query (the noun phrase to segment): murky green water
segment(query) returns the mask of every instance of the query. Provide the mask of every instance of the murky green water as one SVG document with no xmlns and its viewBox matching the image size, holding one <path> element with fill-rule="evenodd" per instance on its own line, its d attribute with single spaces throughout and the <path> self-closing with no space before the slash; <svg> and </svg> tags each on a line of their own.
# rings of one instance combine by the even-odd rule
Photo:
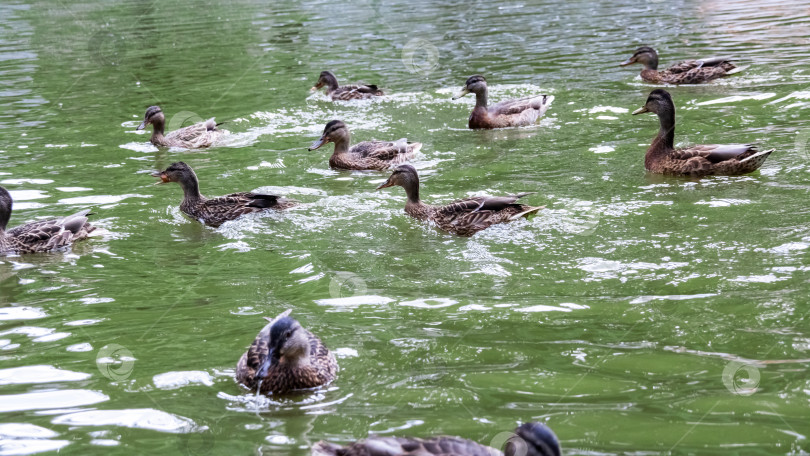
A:
<svg viewBox="0 0 810 456">
<path fill-rule="evenodd" d="M 558 433 L 567 454 L 796 454 L 810 450 L 808 195 L 810 3 L 754 1 L 565 3 L 459 1 L 446 3 L 389 1 L 258 4 L 251 2 L 5 2 L 0 7 L 0 181 L 16 197 L 12 224 L 91 207 L 104 233 L 65 254 L 3 258 L 0 269 L 0 455 L 59 450 L 61 454 L 304 454 L 317 439 L 345 442 L 372 434 L 455 434 L 496 446 L 519 421 L 544 420 Z M 696 181 L 649 176 L 643 170 L 643 153 L 658 128 L 654 116 L 630 117 L 652 88 L 638 79 L 639 67 L 617 67 L 639 43 L 657 46 L 663 64 L 694 57 L 731 53 L 752 66 L 741 75 L 708 86 L 671 88 L 678 110 L 677 143 L 756 142 L 776 150 L 761 171 L 749 176 Z M 489 229 L 467 240 L 442 234 L 406 217 L 402 188 L 373 192 L 386 174 L 330 172 L 326 150 L 305 151 L 327 121 L 346 120 L 357 140 L 407 138 L 425 143 L 416 165 L 423 178 L 423 199 L 439 202 L 479 192 L 537 191 L 527 202 L 548 207 L 534 219 Z M 258 402 L 233 382 L 233 366 L 268 316 L 288 309 L 339 355 L 340 377 L 327 391 L 301 398 Z M 292 212 L 244 219 L 214 230 L 183 219 L 177 208 L 182 195 L 178 186 L 155 186 L 148 173 L 180 159 L 196 168 L 205 195 L 260 189 L 280 192 L 309 203 Z M 449 97 L 471 73 L 486 74 L 493 100 L 545 91 L 557 97 L 546 118 L 536 128 L 491 132 L 465 130 L 472 97 L 454 103 Z M 216 116 L 232 133 L 222 146 L 203 151 L 157 150 L 135 129 L 147 105 L 160 104 L 171 121 Z M 393 95 L 376 103 L 332 103 L 307 91 L 324 68 L 333 70 L 342 82 L 378 83 Z"/>
</svg>

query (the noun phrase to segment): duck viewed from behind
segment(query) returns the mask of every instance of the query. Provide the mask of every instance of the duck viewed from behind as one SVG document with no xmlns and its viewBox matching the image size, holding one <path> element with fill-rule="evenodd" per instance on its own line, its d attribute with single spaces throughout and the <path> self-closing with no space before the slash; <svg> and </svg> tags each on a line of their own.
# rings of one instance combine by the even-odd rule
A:
<svg viewBox="0 0 810 456">
<path fill-rule="evenodd" d="M 518 427 L 510 438 L 506 441 L 503 453 L 496 449 L 459 437 L 441 436 L 426 438 L 373 436 L 346 446 L 341 446 L 324 441 L 317 442 L 312 449 L 311 456 L 505 456 L 561 456 L 560 442 L 550 427 L 538 422 L 529 422 Z"/>
<path fill-rule="evenodd" d="M 480 75 L 475 75 L 468 78 L 463 89 L 453 97 L 454 100 L 462 97 L 469 93 L 474 93 L 476 97 L 476 104 L 468 120 L 468 128 L 473 129 L 487 129 L 526 126 L 534 124 L 548 109 L 555 97 L 549 95 L 539 95 L 503 101 L 491 106 L 487 105 L 488 101 L 487 97 L 488 93 L 486 79 Z"/>
<path fill-rule="evenodd" d="M 321 138 L 311 144 L 308 150 L 315 150 L 330 142 L 334 143 L 334 151 L 329 160 L 330 167 L 338 169 L 361 170 L 385 170 L 394 165 L 406 162 L 421 149 L 422 144 L 417 142 L 409 142 L 404 138 L 394 141 L 364 141 L 350 147 L 350 133 L 347 126 L 341 120 L 333 120 L 326 125 Z"/>
<path fill-rule="evenodd" d="M 213 117 L 205 121 L 170 132 L 164 135 L 165 123 L 165 117 L 160 107 L 156 106 L 152 106 L 147 109 L 144 117 L 144 121 L 137 127 L 137 130 L 142 130 L 150 123 L 153 127 L 153 131 L 150 142 L 156 146 L 163 147 L 174 147 L 190 149 L 204 148 L 213 145 L 225 132 L 217 128 L 221 123 L 217 124 Z"/>
<path fill-rule="evenodd" d="M 241 357 L 237 364 L 236 378 L 239 383 L 251 390 L 265 395 L 276 394 L 284 394 L 300 390 L 310 389 L 326 385 L 335 379 L 338 368 L 335 357 L 324 345 L 319 338 L 301 326 L 299 322 L 290 317 L 291 310 L 287 310 L 273 319 L 265 318 L 269 322 L 258 334 L 248 350 Z"/>
<path fill-rule="evenodd" d="M 175 162 L 163 171 L 152 173 L 152 176 L 162 179 L 158 184 L 173 182 L 179 183 L 184 192 L 184 198 L 180 206 L 181 211 L 191 218 L 212 227 L 217 227 L 226 221 L 233 220 L 245 214 L 273 209 L 286 209 L 296 205 L 297 201 L 283 198 L 279 196 L 246 192 L 235 193 L 215 198 L 207 198 L 200 193 L 198 178 L 192 169 L 185 162 Z"/>
<path fill-rule="evenodd" d="M 315 86 L 309 89 L 314 92 L 325 86 L 327 96 L 334 100 L 348 100 L 367 99 L 384 95 L 383 91 L 379 89 L 376 85 L 354 84 L 354 85 L 339 86 L 338 82 L 334 74 L 330 71 L 324 71 L 320 73 L 319 78 Z"/>
<path fill-rule="evenodd" d="M 680 175 L 696 177 L 711 175 L 739 175 L 753 172 L 762 165 L 774 149 L 759 152 L 752 144 L 704 145 L 695 145 L 679 149 L 674 149 L 675 117 L 675 107 L 670 94 L 661 88 L 651 92 L 644 106 L 634 111 L 633 115 L 649 112 L 658 115 L 660 126 L 659 132 L 645 154 L 645 168 L 651 172 L 670 175 Z"/>
<path fill-rule="evenodd" d="M 402 165 L 397 167 L 387 181 L 376 188 L 380 189 L 398 185 L 405 189 L 407 196 L 405 212 L 412 217 L 422 221 L 429 221 L 434 223 L 442 230 L 462 236 L 470 236 L 495 224 L 507 222 L 531 215 L 543 208 L 542 206 L 530 206 L 516 203 L 518 199 L 531 194 L 531 192 L 499 197 L 479 196 L 454 201 L 444 206 L 435 206 L 426 204 L 421 201 L 419 195 L 419 180 L 417 172 L 412 165 Z"/>
<path fill-rule="evenodd" d="M 638 48 L 632 56 L 619 65 L 626 66 L 636 63 L 643 64 L 644 68 L 641 72 L 641 77 L 644 81 L 652 83 L 683 84 L 696 84 L 705 83 L 715 79 L 737 73 L 745 69 L 737 67 L 731 63 L 731 58 L 721 58 L 717 57 L 695 60 L 688 60 L 675 64 L 666 70 L 658 71 L 658 54 L 652 47 L 643 46 Z"/>
<path fill-rule="evenodd" d="M 96 228 L 87 221 L 90 210 L 83 210 L 63 218 L 33 222 L 21 225 L 6 231 L 12 210 L 12 199 L 10 193 L 4 188 L 0 186 L 0 255 L 48 252 L 65 248 L 80 240 L 86 239 Z"/>
</svg>

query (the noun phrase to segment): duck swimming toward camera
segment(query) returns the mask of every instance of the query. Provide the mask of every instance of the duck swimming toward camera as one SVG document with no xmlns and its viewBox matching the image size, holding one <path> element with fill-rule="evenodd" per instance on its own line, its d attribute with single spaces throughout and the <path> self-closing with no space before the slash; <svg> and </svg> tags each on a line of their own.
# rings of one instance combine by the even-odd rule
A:
<svg viewBox="0 0 810 456">
<path fill-rule="evenodd" d="M 350 147 L 350 133 L 344 122 L 334 119 L 325 126 L 322 136 L 310 146 L 308 150 L 315 150 L 330 142 L 334 143 L 334 151 L 329 160 L 330 167 L 338 169 L 359 170 L 385 170 L 394 165 L 406 162 L 421 149 L 422 144 L 417 142 L 409 142 L 404 138 L 394 141 L 364 141 Z"/>
<path fill-rule="evenodd" d="M 191 218 L 212 227 L 217 227 L 227 221 L 235 219 L 245 214 L 274 209 L 287 209 L 296 205 L 297 201 L 273 195 L 244 192 L 235 193 L 215 198 L 207 198 L 200 193 L 198 179 L 192 168 L 183 162 L 177 162 L 170 165 L 166 170 L 152 173 L 152 176 L 162 179 L 158 184 L 178 182 L 184 191 L 184 198 L 180 206 L 181 211 Z"/>
<path fill-rule="evenodd" d="M 470 236 L 495 224 L 507 222 L 532 215 L 544 207 L 518 204 L 517 200 L 533 193 L 531 192 L 499 197 L 478 196 L 454 201 L 444 206 L 435 206 L 426 204 L 421 201 L 419 195 L 419 180 L 417 172 L 412 165 L 402 165 L 397 167 L 387 181 L 376 188 L 380 189 L 398 185 L 405 189 L 407 197 L 405 212 L 412 217 L 422 221 L 434 222 L 441 230 L 462 236 Z"/>
<path fill-rule="evenodd" d="M 450 456 L 455 455 L 478 456 L 561 456 L 561 450 L 558 438 L 547 425 L 537 422 L 529 422 L 518 427 L 510 438 L 506 441 L 503 453 L 496 449 L 459 437 L 442 436 L 427 438 L 373 436 L 346 446 L 341 446 L 324 441 L 317 442 L 312 449 L 311 456 Z"/>
<path fill-rule="evenodd" d="M 23 224 L 6 231 L 12 210 L 12 199 L 10 193 L 4 188 L 0 186 L 0 255 L 15 254 L 23 254 L 55 251 L 71 246 L 74 242 L 86 239 L 96 228 L 87 221 L 90 210 L 84 210 L 63 218 L 40 221 Z"/>
<path fill-rule="evenodd" d="M 368 99 L 385 95 L 376 85 L 355 84 L 353 85 L 339 86 L 337 79 L 331 71 L 322 71 L 316 85 L 309 90 L 314 92 L 325 86 L 326 88 L 326 95 L 333 100 L 349 100 Z"/>
<path fill-rule="evenodd" d="M 503 101 L 491 106 L 487 105 L 487 98 L 488 90 L 485 78 L 480 75 L 475 75 L 468 78 L 462 90 L 453 97 L 454 100 L 462 97 L 470 93 L 474 93 L 476 97 L 476 104 L 468 120 L 468 128 L 473 129 L 488 129 L 526 126 L 534 124 L 548 109 L 555 97 L 548 95 L 539 95 Z"/>
<path fill-rule="evenodd" d="M 147 109 L 144 117 L 144 121 L 137 127 L 137 130 L 142 130 L 150 123 L 153 127 L 153 132 L 150 141 L 153 145 L 161 147 L 176 147 L 190 149 L 195 149 L 208 147 L 214 144 L 225 132 L 217 128 L 221 123 L 216 123 L 213 117 L 205 121 L 170 132 L 164 135 L 165 123 L 165 117 L 160 107 L 156 106 L 152 106 Z"/>
<path fill-rule="evenodd" d="M 301 326 L 299 322 L 290 317 L 291 310 L 287 310 L 274 319 L 266 318 L 269 322 L 258 334 L 246 353 L 242 355 L 237 365 L 236 374 L 237 381 L 249 389 L 265 395 L 284 394 L 298 390 L 310 389 L 326 385 L 335 379 L 338 368 L 335 357 L 324 345 L 319 338 Z"/>
<path fill-rule="evenodd" d="M 659 132 L 645 154 L 645 168 L 654 173 L 698 177 L 710 175 L 739 175 L 753 172 L 763 164 L 773 150 L 759 151 L 753 144 L 705 145 L 695 145 L 679 149 L 674 149 L 675 115 L 675 107 L 670 94 L 661 88 L 651 92 L 644 106 L 634 111 L 633 115 L 650 112 L 658 115 L 660 126 Z"/>
<path fill-rule="evenodd" d="M 694 60 L 687 60 L 673 65 L 666 70 L 658 71 L 658 54 L 652 47 L 643 46 L 638 48 L 632 56 L 619 65 L 626 66 L 637 63 L 643 64 L 644 68 L 641 72 L 641 77 L 644 81 L 652 83 L 681 84 L 696 84 L 705 83 L 721 77 L 728 76 L 744 70 L 731 63 L 731 59 L 717 57 Z"/>
</svg>

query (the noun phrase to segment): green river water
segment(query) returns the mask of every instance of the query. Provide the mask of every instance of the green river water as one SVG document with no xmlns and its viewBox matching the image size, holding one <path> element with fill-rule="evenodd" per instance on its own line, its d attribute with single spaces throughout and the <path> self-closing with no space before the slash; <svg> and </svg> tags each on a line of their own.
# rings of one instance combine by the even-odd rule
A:
<svg viewBox="0 0 810 456">
<path fill-rule="evenodd" d="M 810 209 L 807 204 L 810 172 L 810 4 L 790 1 L 636 1 L 596 2 L 359 0 L 354 2 L 154 1 L 3 1 L 0 5 L 0 182 L 16 199 L 11 225 L 92 207 L 99 234 L 65 253 L 0 258 L 0 454 L 305 454 L 320 438 L 345 443 L 373 434 L 425 436 L 450 433 L 498 447 L 517 424 L 533 420 L 550 424 L 567 454 L 806 454 L 810 449 Z M 343 119 L 355 140 L 408 138 L 425 144 L 416 161 L 426 202 L 444 202 L 476 193 L 538 192 L 525 202 L 547 207 L 535 217 L 486 230 L 469 239 L 443 234 L 404 215 L 402 188 L 373 191 L 388 173 L 331 171 L 326 163 L 333 146 L 309 153 L 306 149 L 331 119 Z M 642 157 L 659 126 L 654 115 L 630 116 L 653 88 L 639 79 L 640 66 L 618 67 L 641 43 L 657 47 L 663 66 L 687 58 L 733 54 L 748 70 L 704 87 L 670 87 L 678 112 L 677 144 L 755 142 L 777 151 L 752 175 L 694 180 L 648 175 Z M 341 370 L 333 385 L 314 394 L 258 400 L 234 382 L 235 363 L 265 322 L 286 309 L 336 353 Z M 155 186 L 150 173 L 180 159 L 195 168 L 206 196 L 256 189 L 281 193 L 307 203 L 292 211 L 244 218 L 212 230 L 180 214 L 178 185 Z M 474 98 L 449 99 L 469 75 L 487 75 L 491 101 L 546 92 L 557 98 L 537 127 L 484 132 L 465 129 Z M 220 146 L 200 151 L 156 149 L 135 128 L 153 103 L 162 106 L 172 127 L 215 115 L 231 133 Z M 377 83 L 391 94 L 379 101 L 334 103 L 307 91 L 327 68 L 342 82 Z"/>
</svg>

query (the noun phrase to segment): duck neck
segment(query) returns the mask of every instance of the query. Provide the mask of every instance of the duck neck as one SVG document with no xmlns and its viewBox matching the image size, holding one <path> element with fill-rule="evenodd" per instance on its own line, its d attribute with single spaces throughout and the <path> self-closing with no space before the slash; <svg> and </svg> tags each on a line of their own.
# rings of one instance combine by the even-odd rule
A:
<svg viewBox="0 0 810 456">
<path fill-rule="evenodd" d="M 10 195 L 0 186 L 0 236 L 4 236 L 8 222 L 9 222 L 12 210 L 12 201 Z"/>
<path fill-rule="evenodd" d="M 193 173 L 189 176 L 186 176 L 183 180 L 179 181 L 179 183 L 183 189 L 184 193 L 184 201 L 189 202 L 196 202 L 204 199 L 199 190 L 199 185 L 197 177 Z"/>
<path fill-rule="evenodd" d="M 151 138 L 151 142 L 156 143 L 164 143 L 165 141 L 164 133 L 165 125 L 162 119 L 157 119 L 152 122 L 153 132 Z"/>
<path fill-rule="evenodd" d="M 418 179 L 414 182 L 410 182 L 404 187 L 408 200 L 406 204 L 409 205 L 422 205 L 420 198 L 419 191 L 419 183 Z"/>
<path fill-rule="evenodd" d="M 487 99 L 487 88 L 483 88 L 485 89 L 475 92 L 476 98 L 476 107 L 482 107 L 486 108 L 488 100 Z"/>
<path fill-rule="evenodd" d="M 334 155 L 337 155 L 346 153 L 349 151 L 350 141 L 350 136 L 348 132 L 343 136 L 338 136 L 334 141 Z"/>
<path fill-rule="evenodd" d="M 652 70 L 657 70 L 658 66 L 658 57 L 657 55 L 653 55 L 648 59 L 644 62 L 643 62 L 645 69 Z"/>
<path fill-rule="evenodd" d="M 331 92 L 339 88 L 338 82 L 335 76 L 331 74 L 328 74 L 324 76 L 324 81 L 327 87 L 327 92 Z"/>
<path fill-rule="evenodd" d="M 670 150 L 674 149 L 675 117 L 674 109 L 664 109 L 658 114 L 660 126 L 659 132 L 653 143 L 651 148 L 658 150 Z"/>
</svg>

